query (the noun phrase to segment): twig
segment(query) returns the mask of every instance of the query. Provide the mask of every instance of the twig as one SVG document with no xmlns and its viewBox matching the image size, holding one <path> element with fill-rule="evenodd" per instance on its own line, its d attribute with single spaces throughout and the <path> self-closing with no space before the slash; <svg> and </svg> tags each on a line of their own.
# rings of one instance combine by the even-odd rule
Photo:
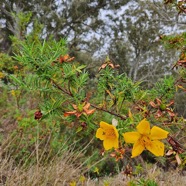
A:
<svg viewBox="0 0 186 186">
<path fill-rule="evenodd" d="M 105 109 L 103 108 L 98 107 L 95 105 L 91 104 L 92 107 L 98 109 L 96 110 L 100 110 L 108 113 L 117 117 L 121 118 L 122 120 L 126 120 L 127 118 L 127 116 L 123 116 L 113 112 Z"/>
<path fill-rule="evenodd" d="M 92 107 L 97 109 L 98 110 L 106 112 L 119 118 L 123 120 L 126 120 L 127 118 L 127 116 L 123 116 L 108 110 L 107 110 L 103 108 L 101 108 L 95 105 L 90 103 L 90 104 Z M 71 97 L 73 97 L 73 94 L 70 92 L 66 90 L 65 90 L 53 80 L 51 78 L 51 81 L 55 86 L 57 88 L 63 92 L 64 93 Z"/>
<path fill-rule="evenodd" d="M 65 90 L 61 87 L 53 80 L 51 78 L 51 83 L 53 84 L 60 90 L 64 93 L 72 97 L 73 97 L 72 93 L 71 93 L 66 90 Z"/>
</svg>

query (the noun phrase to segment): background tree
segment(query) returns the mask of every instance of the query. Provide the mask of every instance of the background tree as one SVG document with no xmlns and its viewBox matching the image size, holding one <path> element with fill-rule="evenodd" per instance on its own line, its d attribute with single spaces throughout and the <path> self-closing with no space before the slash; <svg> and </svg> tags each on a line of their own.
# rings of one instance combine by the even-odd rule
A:
<svg viewBox="0 0 186 186">
<path fill-rule="evenodd" d="M 158 1 L 122 1 L 116 0 L 113 2 L 106 0 L 97 0 L 91 1 L 85 0 L 77 1 L 79 0 L 62 1 L 48 0 L 42 1 L 34 0 L 30 2 L 25 1 L 7 0 L 0 1 L 1 14 L 0 12 L 1 28 L 0 32 L 2 36 L 0 46 L 2 51 L 11 52 L 11 41 L 9 36 L 13 35 L 20 39 L 24 38 L 24 36 L 31 32 L 39 34 L 41 38 L 49 38 L 51 35 L 54 39 L 67 38 L 71 55 L 75 56 L 77 60 L 88 65 L 90 70 L 91 75 L 93 78 L 95 73 L 108 55 L 115 64 L 120 64 L 120 73 L 125 73 L 134 80 L 139 80 L 145 81 L 149 88 L 157 79 L 167 75 L 167 71 L 176 60 L 177 56 L 175 50 L 169 51 L 164 48 L 160 38 L 165 34 L 171 34 L 177 32 L 183 32 L 185 29 L 185 18 L 181 14 L 174 17 L 176 10 Z"/>
</svg>

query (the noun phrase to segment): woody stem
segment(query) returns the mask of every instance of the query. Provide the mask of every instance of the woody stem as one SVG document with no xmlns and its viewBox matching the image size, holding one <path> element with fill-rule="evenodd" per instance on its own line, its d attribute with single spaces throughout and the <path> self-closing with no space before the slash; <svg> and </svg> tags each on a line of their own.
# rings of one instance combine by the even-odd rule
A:
<svg viewBox="0 0 186 186">
<path fill-rule="evenodd" d="M 90 103 L 90 104 L 93 108 L 97 108 L 96 109 L 101 111 L 106 112 L 119 118 L 123 120 L 126 120 L 127 118 L 127 116 L 123 116 L 119 114 L 113 112 L 103 108 L 101 108 L 95 105 Z M 55 87 L 67 95 L 71 97 L 73 97 L 73 94 L 72 93 L 67 91 L 67 90 L 64 89 L 53 80 L 51 79 L 52 84 L 56 86 Z"/>
</svg>

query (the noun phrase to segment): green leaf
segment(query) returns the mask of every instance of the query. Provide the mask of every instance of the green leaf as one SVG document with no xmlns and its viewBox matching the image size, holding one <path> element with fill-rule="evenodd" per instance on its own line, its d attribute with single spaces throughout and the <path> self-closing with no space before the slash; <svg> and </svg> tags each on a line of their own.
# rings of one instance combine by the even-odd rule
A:
<svg viewBox="0 0 186 186">
<path fill-rule="evenodd" d="M 16 76 L 15 78 L 15 75 L 9 75 L 10 80 L 11 79 L 16 83 L 18 83 L 16 84 L 22 87 L 27 88 L 27 86 L 24 82 L 23 84 L 23 81 L 19 80 Z"/>
</svg>

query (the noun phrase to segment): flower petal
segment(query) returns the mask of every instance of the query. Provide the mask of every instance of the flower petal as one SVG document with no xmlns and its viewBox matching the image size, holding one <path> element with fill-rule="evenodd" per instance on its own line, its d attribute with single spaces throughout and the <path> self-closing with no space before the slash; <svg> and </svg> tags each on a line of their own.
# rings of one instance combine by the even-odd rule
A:
<svg viewBox="0 0 186 186">
<path fill-rule="evenodd" d="M 131 158 L 133 158 L 141 154 L 145 149 L 144 145 L 140 143 L 139 139 L 134 145 L 132 150 L 132 154 Z"/>
<path fill-rule="evenodd" d="M 123 136 L 126 143 L 135 143 L 140 137 L 140 133 L 136 132 L 125 132 L 127 133 L 123 133 Z"/>
<path fill-rule="evenodd" d="M 114 130 L 114 132 L 117 138 L 119 137 L 118 131 L 117 131 L 116 127 L 112 125 L 102 121 L 100 123 L 100 128 L 104 129 L 105 131 L 110 130 Z"/>
<path fill-rule="evenodd" d="M 112 127 L 114 130 L 116 137 L 117 139 L 119 136 L 119 135 L 118 131 L 115 126 L 112 125 Z"/>
<path fill-rule="evenodd" d="M 167 136 L 169 132 L 166 131 L 156 126 L 155 126 L 153 127 L 152 128 L 150 133 L 150 137 L 152 140 L 163 139 L 167 138 Z"/>
<path fill-rule="evenodd" d="M 145 119 L 144 119 L 136 126 L 138 127 L 136 127 L 139 133 L 142 134 L 146 135 L 150 133 L 150 123 Z"/>
<path fill-rule="evenodd" d="M 108 150 L 114 147 L 114 148 L 118 148 L 118 138 L 113 139 L 115 140 L 111 139 L 107 138 L 109 139 L 105 139 L 103 143 L 103 145 L 106 151 L 107 150 Z"/>
<path fill-rule="evenodd" d="M 109 124 L 105 122 L 101 121 L 100 124 L 100 128 L 108 129 L 112 128 L 112 125 Z"/>
<path fill-rule="evenodd" d="M 96 138 L 99 138 L 101 140 L 105 140 L 106 137 L 105 134 L 104 130 L 102 128 L 98 128 L 96 132 Z"/>
<path fill-rule="evenodd" d="M 161 142 L 157 140 L 154 140 L 153 142 L 152 140 L 150 144 L 145 146 L 147 150 L 148 150 L 156 156 L 163 156 L 164 154 L 164 144 Z"/>
</svg>

